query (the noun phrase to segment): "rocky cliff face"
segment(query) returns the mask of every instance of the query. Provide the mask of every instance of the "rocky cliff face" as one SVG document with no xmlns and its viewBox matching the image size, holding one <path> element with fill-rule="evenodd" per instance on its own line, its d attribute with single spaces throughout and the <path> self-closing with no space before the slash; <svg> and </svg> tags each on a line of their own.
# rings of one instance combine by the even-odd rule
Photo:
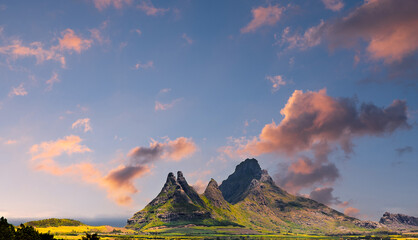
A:
<svg viewBox="0 0 418 240">
<path fill-rule="evenodd" d="M 393 229 L 398 230 L 403 230 L 418 229 L 418 218 L 402 214 L 394 214 L 387 212 L 385 212 L 379 222 L 380 223 L 385 225 Z"/>
<path fill-rule="evenodd" d="M 259 180 L 261 177 L 262 171 L 256 159 L 247 159 L 238 165 L 237 165 L 233 174 L 232 174 L 225 180 L 222 183 L 219 187 L 225 199 L 229 202 L 233 204 L 241 200 L 244 192 L 245 192 L 253 179 Z"/>
</svg>

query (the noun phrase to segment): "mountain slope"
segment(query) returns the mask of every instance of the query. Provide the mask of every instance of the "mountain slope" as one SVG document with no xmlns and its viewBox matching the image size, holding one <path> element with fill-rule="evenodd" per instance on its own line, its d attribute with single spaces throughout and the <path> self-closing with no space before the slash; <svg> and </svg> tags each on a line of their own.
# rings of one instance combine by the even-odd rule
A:
<svg viewBox="0 0 418 240">
<path fill-rule="evenodd" d="M 144 230 L 159 226 L 184 226 L 190 224 L 208 226 L 221 226 L 230 225 L 239 226 L 265 233 L 291 232 L 298 233 L 325 234 L 345 234 L 387 230 L 380 224 L 373 222 L 355 219 L 308 198 L 291 195 L 276 185 L 266 170 L 262 170 L 256 159 L 247 159 L 236 167 L 235 172 L 222 182 L 220 186 L 213 179 L 209 182 L 204 194 L 200 195 L 191 187 L 187 183 L 182 173 L 178 172 L 177 180 L 171 172 L 163 188 L 156 198 L 149 203 L 144 209 L 134 214 L 132 218 L 128 220 L 128 228 Z"/>
</svg>

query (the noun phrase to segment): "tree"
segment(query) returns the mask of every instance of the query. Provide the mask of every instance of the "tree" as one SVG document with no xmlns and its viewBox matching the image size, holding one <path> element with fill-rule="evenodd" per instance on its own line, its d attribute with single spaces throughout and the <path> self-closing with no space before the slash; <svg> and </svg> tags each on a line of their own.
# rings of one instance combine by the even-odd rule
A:
<svg viewBox="0 0 418 240">
<path fill-rule="evenodd" d="M 98 237 L 97 233 L 91 235 L 87 233 L 86 234 L 85 238 L 83 235 L 82 240 L 98 240 L 101 238 L 99 237 Z"/>
<path fill-rule="evenodd" d="M 15 237 L 15 229 L 13 225 L 9 224 L 5 218 L 3 217 L 1 217 L 0 220 L 0 240 L 7 240 L 14 239 Z"/>
</svg>

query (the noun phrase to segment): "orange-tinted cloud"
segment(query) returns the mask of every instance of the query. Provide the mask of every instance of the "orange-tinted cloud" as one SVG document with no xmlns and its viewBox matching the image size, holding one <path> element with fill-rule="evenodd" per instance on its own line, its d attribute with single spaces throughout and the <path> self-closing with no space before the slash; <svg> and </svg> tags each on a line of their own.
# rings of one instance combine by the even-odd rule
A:
<svg viewBox="0 0 418 240">
<path fill-rule="evenodd" d="M 262 7 L 262 6 L 255 8 L 251 10 L 253 17 L 249 24 L 241 29 L 241 33 L 247 33 L 256 31 L 259 28 L 265 26 L 271 26 L 275 24 L 279 21 L 282 14 L 284 10 L 284 8 L 277 5 L 273 5 L 275 6 Z"/>
<path fill-rule="evenodd" d="M 0 47 L 0 54 L 6 55 L 13 60 L 20 58 L 31 57 L 35 57 L 37 64 L 39 64 L 49 60 L 56 61 L 61 63 L 62 67 L 65 67 L 66 61 L 64 54 L 66 52 L 71 54 L 74 51 L 78 53 L 91 47 L 93 41 L 90 39 L 84 39 L 76 34 L 72 29 L 67 29 L 61 32 L 62 37 L 58 39 L 58 44 L 54 45 L 49 48 L 44 48 L 43 44 L 39 42 L 33 42 L 26 46 L 22 42 L 21 40 L 14 40 L 9 44 Z"/>
<path fill-rule="evenodd" d="M 108 198 L 121 205 L 129 205 L 132 201 L 132 194 L 139 192 L 134 184 L 134 180 L 143 176 L 150 171 L 150 166 L 147 164 L 161 159 L 170 159 L 178 161 L 184 158 L 188 157 L 196 151 L 196 147 L 193 141 L 188 138 L 181 137 L 171 141 L 167 137 L 163 143 L 153 141 L 149 148 L 145 147 L 137 147 L 131 150 L 127 155 L 127 162 L 108 171 L 102 171 L 98 165 L 83 161 L 62 166 L 56 159 L 65 154 L 69 156 L 78 153 L 92 152 L 87 146 L 81 144 L 82 140 L 80 137 L 71 135 L 55 141 L 51 141 L 33 145 L 30 150 L 32 156 L 31 163 L 36 170 L 43 171 L 56 176 L 67 176 L 91 184 L 95 185 L 106 190 Z"/>
<path fill-rule="evenodd" d="M 54 48 L 58 48 L 62 51 L 66 50 L 72 52 L 70 51 L 75 51 L 78 53 L 91 47 L 92 41 L 93 40 L 88 39 L 84 39 L 76 35 L 74 31 L 71 29 L 66 29 L 62 33 L 61 32 L 62 38 L 57 39 L 59 40 L 59 45 Z"/>
<path fill-rule="evenodd" d="M 93 0 L 93 2 L 96 8 L 101 11 L 111 6 L 115 7 L 116 9 L 120 9 L 126 5 L 130 5 L 132 2 L 132 0 Z"/>
<path fill-rule="evenodd" d="M 358 216 L 359 212 L 360 212 L 359 209 L 352 207 L 348 207 L 344 210 L 344 214 L 348 215 L 349 216 L 355 217 Z"/>
<path fill-rule="evenodd" d="M 340 144 L 344 151 L 350 152 L 350 141 L 352 137 L 366 135 L 381 135 L 386 133 L 390 133 L 399 128 L 409 128 L 407 121 L 407 110 L 405 101 L 396 100 L 389 106 L 385 108 L 380 108 L 372 104 L 362 104 L 360 110 L 357 110 L 355 100 L 347 98 L 334 98 L 326 94 L 326 89 L 315 92 L 309 91 L 305 93 L 299 90 L 295 90 L 285 106 L 280 112 L 285 118 L 277 125 L 275 122 L 265 125 L 258 139 L 251 140 L 241 151 L 246 151 L 254 155 L 274 152 L 279 153 L 293 154 L 299 151 L 308 150 L 312 148 L 319 141 L 334 142 Z"/>
<path fill-rule="evenodd" d="M 0 53 L 8 56 L 15 60 L 19 58 L 28 57 L 35 57 L 38 64 L 48 60 L 52 60 L 60 62 L 62 66 L 65 66 L 65 58 L 62 54 L 58 52 L 53 49 L 48 50 L 43 48 L 43 45 L 39 42 L 33 42 L 28 46 L 24 46 L 20 40 L 15 40 L 9 45 L 0 47 Z"/>
<path fill-rule="evenodd" d="M 28 94 L 28 93 L 24 87 L 24 85 L 22 82 L 20 85 L 16 87 L 12 87 L 11 91 L 9 93 L 9 97 L 18 96 L 24 96 Z"/>
<path fill-rule="evenodd" d="M 156 8 L 152 3 L 150 0 L 143 0 L 138 6 L 137 4 L 137 8 L 144 12 L 146 15 L 155 16 L 160 15 L 164 15 L 169 9 L 160 8 Z"/>
<path fill-rule="evenodd" d="M 366 1 L 364 4 L 353 11 L 347 16 L 331 24 L 328 30 L 328 36 L 332 46 L 353 46 L 360 38 L 368 43 L 367 49 L 372 59 L 381 59 L 388 63 L 399 61 L 418 50 L 418 15 L 416 14 L 418 10 L 418 2 L 413 0 L 398 1 L 394 0 L 381 0 L 377 1 Z"/>
</svg>

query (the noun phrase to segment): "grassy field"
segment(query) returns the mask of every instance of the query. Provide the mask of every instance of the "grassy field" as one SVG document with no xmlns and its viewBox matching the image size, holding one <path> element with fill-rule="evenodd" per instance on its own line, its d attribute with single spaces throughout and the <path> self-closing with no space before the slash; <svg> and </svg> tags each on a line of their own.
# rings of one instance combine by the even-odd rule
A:
<svg viewBox="0 0 418 240">
<path fill-rule="evenodd" d="M 418 235 L 364 236 L 323 236 L 291 233 L 268 235 L 258 233 L 254 231 L 234 226 L 222 227 L 207 227 L 197 226 L 166 228 L 158 228 L 150 229 L 145 232 L 135 232 L 134 230 L 123 228 L 117 228 L 109 226 L 92 226 L 85 225 L 81 226 L 67 226 L 53 227 L 35 228 L 42 233 L 50 233 L 54 234 L 56 239 L 79 239 L 87 233 L 98 233 L 100 239 L 107 240 L 149 239 L 223 239 L 231 240 L 236 239 L 255 239 L 259 240 L 276 239 L 307 239 L 352 240 L 418 240 Z"/>
</svg>

